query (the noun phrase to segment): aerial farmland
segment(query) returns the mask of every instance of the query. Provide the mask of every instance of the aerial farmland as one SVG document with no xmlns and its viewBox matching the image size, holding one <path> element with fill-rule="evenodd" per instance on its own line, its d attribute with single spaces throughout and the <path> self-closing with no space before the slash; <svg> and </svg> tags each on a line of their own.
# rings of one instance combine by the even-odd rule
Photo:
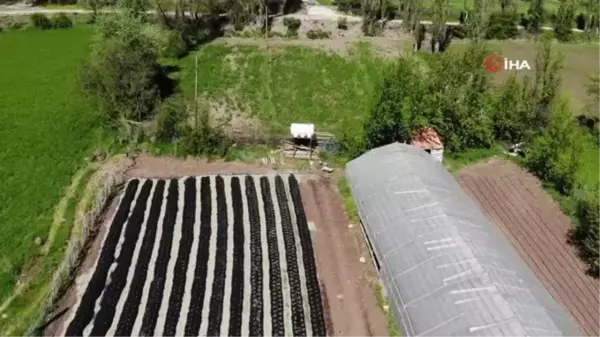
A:
<svg viewBox="0 0 600 337">
<path fill-rule="evenodd" d="M 208 174 L 180 163 L 182 170 L 171 174 L 179 178 L 146 178 L 167 173 L 156 169 L 165 159 L 147 157 L 139 159 L 137 169 L 129 173 L 122 187 L 101 218 L 99 233 L 92 244 L 74 284 L 62 299 L 58 309 L 59 317 L 45 329 L 45 334 L 67 336 L 140 335 L 190 336 L 199 335 L 291 335 L 324 336 L 330 331 L 365 333 L 372 329 L 385 331 L 384 317 L 371 291 L 369 275 L 374 276 L 372 267 L 358 261 L 369 253 L 354 240 L 362 235 L 358 228 L 352 236 L 339 198 L 326 181 L 314 175 L 267 172 L 258 168 L 245 169 L 251 174 Z M 355 311 L 368 309 L 369 313 L 364 320 L 349 321 L 342 318 Z M 344 299 L 365 303 L 352 308 L 343 305 Z M 207 164 L 215 171 L 222 171 L 222 167 Z"/>
</svg>

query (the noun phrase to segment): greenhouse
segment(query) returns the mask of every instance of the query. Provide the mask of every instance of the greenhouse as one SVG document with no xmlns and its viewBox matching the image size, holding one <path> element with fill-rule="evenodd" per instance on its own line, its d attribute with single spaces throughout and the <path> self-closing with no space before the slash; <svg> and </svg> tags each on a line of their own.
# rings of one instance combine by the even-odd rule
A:
<svg viewBox="0 0 600 337">
<path fill-rule="evenodd" d="M 372 150 L 347 164 L 347 175 L 372 255 L 386 290 L 389 301 L 404 335 L 468 335 L 521 336 L 580 335 L 566 310 L 556 302 L 500 231 L 484 215 L 444 167 L 424 151 L 409 145 L 396 143 Z"/>
</svg>

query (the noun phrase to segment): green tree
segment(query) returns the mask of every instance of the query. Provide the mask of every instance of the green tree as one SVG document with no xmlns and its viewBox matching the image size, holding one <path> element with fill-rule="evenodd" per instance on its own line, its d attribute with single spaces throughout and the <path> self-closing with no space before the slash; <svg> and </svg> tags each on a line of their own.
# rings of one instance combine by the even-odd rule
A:
<svg viewBox="0 0 600 337">
<path fill-rule="evenodd" d="M 380 27 L 378 24 L 378 18 L 380 18 L 383 10 L 383 0 L 362 0 L 361 5 L 363 22 L 362 27 L 363 33 L 367 36 L 374 36 L 379 34 Z"/>
<path fill-rule="evenodd" d="M 538 50 L 536 58 L 536 63 L 534 89 L 533 95 L 531 97 L 534 102 L 534 111 L 535 119 L 533 124 L 537 129 L 541 131 L 547 126 L 552 105 L 556 99 L 562 80 L 561 74 L 563 57 L 552 49 L 552 35 L 548 33 L 543 35 L 542 39 L 538 43 Z"/>
<path fill-rule="evenodd" d="M 578 246 L 580 254 L 584 261 L 589 264 L 591 274 L 598 276 L 600 269 L 600 209 L 598 206 L 600 202 L 599 198 L 600 192 L 598 185 L 594 186 L 581 186 L 573 193 L 576 205 L 575 214 L 577 218 L 577 222 L 570 234 L 572 240 Z"/>
<path fill-rule="evenodd" d="M 426 111 L 426 118 L 444 139 L 444 146 L 451 152 L 457 152 L 470 148 L 482 148 L 489 147 L 492 143 L 492 120 L 490 114 L 490 106 L 492 102 L 490 94 L 490 76 L 483 66 L 485 58 L 490 54 L 484 45 L 471 44 L 465 52 L 452 52 L 435 55 L 432 59 L 430 72 L 428 74 L 430 86 L 426 89 L 430 94 L 421 98 L 429 103 Z"/>
<path fill-rule="evenodd" d="M 514 5 L 513 0 L 500 0 L 501 11 L 504 13 L 511 11 L 515 9 L 516 9 Z"/>
<path fill-rule="evenodd" d="M 574 21 L 575 13 L 575 4 L 573 0 L 561 0 L 556 19 L 554 23 L 554 36 L 559 40 L 564 42 L 571 40 L 573 36 L 572 26 Z"/>
<path fill-rule="evenodd" d="M 107 4 L 107 0 L 78 0 L 78 3 L 85 8 L 89 9 L 91 12 L 90 18 L 89 22 L 93 23 L 95 22 L 102 7 L 103 7 Z"/>
<path fill-rule="evenodd" d="M 433 13 L 431 33 L 431 52 L 437 52 L 444 51 L 451 37 L 448 33 L 446 24 L 448 13 L 449 4 L 449 0 L 434 0 L 433 5 Z"/>
<path fill-rule="evenodd" d="M 131 11 L 120 11 L 103 16 L 98 23 L 98 34 L 90 60 L 86 62 L 81 71 L 81 85 L 84 92 L 93 100 L 109 122 L 116 127 L 143 121 L 152 117 L 161 96 L 160 86 L 162 78 L 162 74 L 155 48 L 148 48 L 154 45 L 150 38 L 143 33 L 144 25 L 141 18 L 136 16 Z"/>
<path fill-rule="evenodd" d="M 365 143 L 367 150 L 397 141 L 403 142 L 408 141 L 413 130 L 426 122 L 421 118 L 424 106 L 423 94 L 425 94 L 426 78 L 421 72 L 421 66 L 414 58 L 404 57 L 399 59 L 395 65 L 389 69 L 387 74 L 379 91 L 379 97 L 364 125 Z"/>
<path fill-rule="evenodd" d="M 488 8 L 490 0 L 474 0 L 473 9 L 473 14 L 467 25 L 469 33 L 475 42 L 480 42 L 485 37 L 487 24 L 489 15 L 489 8 Z"/>
<path fill-rule="evenodd" d="M 528 10 L 528 25 L 527 29 L 531 32 L 537 34 L 540 32 L 544 22 L 544 0 L 531 0 L 530 8 Z"/>
<path fill-rule="evenodd" d="M 575 182 L 577 172 L 581 163 L 581 152 L 583 149 L 583 141 L 580 128 L 576 124 L 566 102 L 562 102 L 553 110 L 548 127 L 538 136 L 534 138 L 532 143 L 527 146 L 525 163 L 527 167 L 544 181 L 550 183 L 561 193 L 566 194 L 570 192 Z"/>
<path fill-rule="evenodd" d="M 594 104 L 596 105 L 600 104 L 600 77 L 596 75 L 594 75 L 589 77 L 589 82 L 586 86 L 586 90 L 588 94 L 592 99 Z"/>
<path fill-rule="evenodd" d="M 126 10 L 130 11 L 133 16 L 138 17 L 145 18 L 146 14 L 146 10 L 147 10 L 149 5 L 148 0 L 118 0 L 118 7 Z"/>
<path fill-rule="evenodd" d="M 529 140 L 533 136 L 532 131 L 532 124 L 534 117 L 533 112 L 532 102 L 530 98 L 533 94 L 533 86 L 527 76 L 521 82 L 513 72 L 504 84 L 496 100 L 492 110 L 493 126 L 495 139 L 513 143 L 517 143 Z"/>
<path fill-rule="evenodd" d="M 584 0 L 584 5 L 586 12 L 587 16 L 585 20 L 585 32 L 589 34 L 598 34 L 598 22 L 600 13 L 600 2 L 597 0 Z"/>
</svg>

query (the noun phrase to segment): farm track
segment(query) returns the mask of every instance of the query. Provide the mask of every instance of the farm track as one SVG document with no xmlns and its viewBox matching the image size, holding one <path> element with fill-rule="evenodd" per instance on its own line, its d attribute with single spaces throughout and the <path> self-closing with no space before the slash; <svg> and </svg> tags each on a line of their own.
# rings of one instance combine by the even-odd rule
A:
<svg viewBox="0 0 600 337">
<path fill-rule="evenodd" d="M 570 221 L 544 192 L 537 180 L 522 171 L 515 164 L 496 161 L 491 161 L 461 171 L 459 182 L 470 196 L 477 201 L 487 215 L 498 227 L 517 250 L 556 300 L 566 308 L 577 323 L 584 334 L 592 336 L 599 334 L 599 300 L 598 296 L 599 286 L 598 280 L 586 274 L 586 266 L 577 256 L 575 248 L 568 244 L 567 234 L 570 227 Z"/>
<path fill-rule="evenodd" d="M 274 335 L 326 335 L 321 296 L 308 225 L 301 200 L 298 182 L 293 175 L 277 176 L 209 176 L 167 180 L 149 179 L 133 179 L 128 182 L 106 234 L 92 275 L 81 296 L 64 324 L 64 334 L 69 336 L 136 335 Z"/>
</svg>

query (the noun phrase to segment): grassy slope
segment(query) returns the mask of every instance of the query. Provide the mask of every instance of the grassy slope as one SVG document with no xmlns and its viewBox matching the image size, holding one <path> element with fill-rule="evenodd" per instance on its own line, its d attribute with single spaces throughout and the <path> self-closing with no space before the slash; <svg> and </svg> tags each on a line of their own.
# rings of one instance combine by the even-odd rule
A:
<svg viewBox="0 0 600 337">
<path fill-rule="evenodd" d="M 0 34 L 0 50 L 4 51 L 0 60 L 0 141 L 0 178 L 2 185 L 0 192 L 0 301 L 4 300 L 11 292 L 20 272 L 37 248 L 33 242 L 35 237 L 45 237 L 51 224 L 53 208 L 59 200 L 72 175 L 83 163 L 83 158 L 100 134 L 96 132 L 97 120 L 89 106 L 79 96 L 76 89 L 75 77 L 78 64 L 88 55 L 92 30 L 87 27 L 80 27 L 72 30 L 52 31 L 25 30 Z"/>
<path fill-rule="evenodd" d="M 333 54 L 300 47 L 287 47 L 272 53 L 270 62 L 267 54 L 252 46 L 243 46 L 233 47 L 221 45 L 209 45 L 200 50 L 199 63 L 199 92 L 229 104 L 245 102 L 252 113 L 262 119 L 274 131 L 286 133 L 291 122 L 312 122 L 320 131 L 340 132 L 344 130 L 351 130 L 361 125 L 364 114 L 369 108 L 374 95 L 375 86 L 381 81 L 383 64 L 375 59 L 366 46 L 358 46 L 355 54 L 348 59 Z M 192 96 L 194 88 L 194 55 L 182 60 L 181 87 L 186 94 Z"/>
</svg>

